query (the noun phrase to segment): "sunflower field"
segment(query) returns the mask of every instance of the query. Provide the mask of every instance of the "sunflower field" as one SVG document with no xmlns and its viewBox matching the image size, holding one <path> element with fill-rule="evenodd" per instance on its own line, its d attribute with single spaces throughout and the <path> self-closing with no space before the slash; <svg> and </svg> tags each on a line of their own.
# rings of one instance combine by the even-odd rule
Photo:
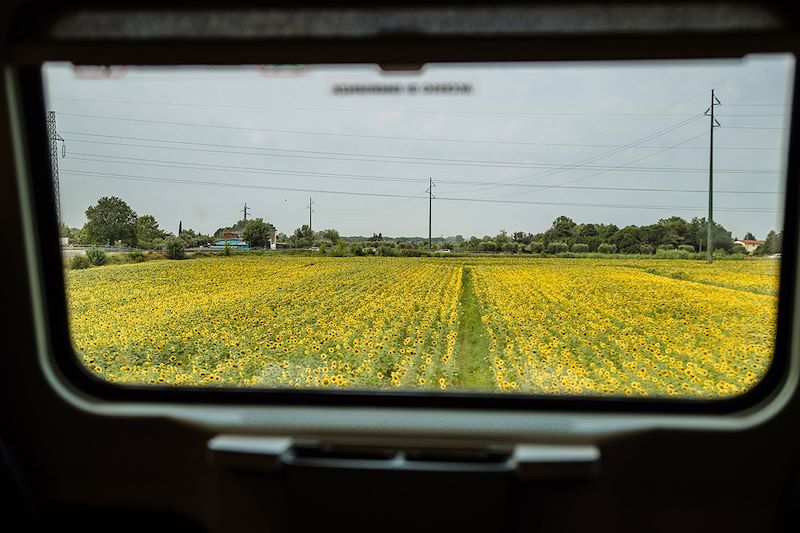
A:
<svg viewBox="0 0 800 533">
<path fill-rule="evenodd" d="M 103 379 L 119 383 L 188 386 L 450 390 L 555 394 L 702 397 L 723 397 L 741 394 L 759 381 L 770 364 L 774 346 L 779 262 L 774 260 L 719 261 L 713 264 L 681 260 L 491 257 L 396 258 L 390 257 L 306 257 L 278 255 L 239 255 L 114 265 L 66 272 L 70 327 L 77 355 L 87 368 Z"/>
</svg>

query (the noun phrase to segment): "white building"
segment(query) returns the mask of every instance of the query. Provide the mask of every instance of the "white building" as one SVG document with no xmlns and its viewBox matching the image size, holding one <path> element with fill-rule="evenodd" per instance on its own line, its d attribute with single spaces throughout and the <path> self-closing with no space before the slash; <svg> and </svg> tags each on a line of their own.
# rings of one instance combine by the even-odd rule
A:
<svg viewBox="0 0 800 533">
<path fill-rule="evenodd" d="M 744 240 L 739 240 L 735 241 L 735 244 L 739 244 L 743 246 L 748 254 L 752 254 L 757 248 L 766 241 L 760 240 L 754 240 L 746 239 Z"/>
</svg>

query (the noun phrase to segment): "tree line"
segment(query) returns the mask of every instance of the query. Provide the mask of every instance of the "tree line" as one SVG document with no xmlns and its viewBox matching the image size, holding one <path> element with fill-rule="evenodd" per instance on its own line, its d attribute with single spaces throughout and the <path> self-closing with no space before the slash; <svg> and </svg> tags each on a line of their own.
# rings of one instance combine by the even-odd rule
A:
<svg viewBox="0 0 800 533">
<path fill-rule="evenodd" d="M 162 229 L 154 216 L 148 214 L 139 215 L 123 200 L 114 196 L 100 198 L 95 205 L 89 206 L 85 212 L 87 222 L 80 228 L 71 228 L 60 222 L 59 230 L 60 236 L 69 238 L 75 244 L 106 246 L 117 245 L 153 250 L 176 249 L 178 245 L 187 248 L 207 246 L 220 239 L 227 233 L 236 233 L 253 248 L 265 248 L 269 246 L 272 233 L 277 230 L 274 225 L 259 218 L 238 221 L 233 225 L 219 228 L 211 235 L 203 234 L 187 227 L 185 230 L 180 222 L 177 235 Z M 305 248 L 324 243 L 337 243 L 340 239 L 339 234 L 334 228 L 315 233 L 306 224 L 295 230 L 291 237 L 280 233 L 276 239 L 294 248 Z"/>
<path fill-rule="evenodd" d="M 653 224 L 640 226 L 630 225 L 621 228 L 613 224 L 601 223 L 578 223 L 566 216 L 558 216 L 546 231 L 538 233 L 519 231 L 511 233 L 503 230 L 495 236 L 472 237 L 465 239 L 462 235 L 434 239 L 433 249 L 463 252 L 546 253 L 554 254 L 567 252 L 586 253 L 654 254 L 660 250 L 679 250 L 687 252 L 701 252 L 708 249 L 706 218 L 695 217 L 688 221 L 678 216 L 664 218 Z M 352 246 L 368 247 L 378 253 L 390 255 L 391 249 L 402 255 L 404 251 L 428 249 L 428 240 L 421 238 L 387 238 L 378 233 L 370 237 L 345 237 Z M 714 222 L 712 228 L 712 246 L 716 253 L 745 253 L 745 248 L 734 241 L 740 240 L 719 223 Z M 754 252 L 758 255 L 767 255 L 781 252 L 782 234 L 773 230 L 767 235 L 764 243 Z M 755 236 L 749 232 L 742 238 L 755 240 Z"/>
<path fill-rule="evenodd" d="M 80 228 L 70 228 L 61 222 L 59 230 L 61 237 L 68 237 L 70 241 L 77 244 L 106 246 L 117 245 L 153 250 L 160 250 L 165 248 L 170 240 L 175 240 L 185 247 L 194 247 L 206 245 L 213 241 L 213 237 L 195 231 L 189 228 L 183 229 L 180 223 L 177 235 L 162 229 L 154 216 L 148 214 L 139 215 L 124 201 L 117 197 L 103 197 L 98 200 L 96 204 L 87 208 L 85 213 L 87 222 Z"/>
<path fill-rule="evenodd" d="M 466 252 L 549 253 L 573 252 L 639 254 L 653 254 L 660 250 L 683 250 L 689 252 L 702 252 L 708 248 L 706 219 L 695 217 L 688 221 L 678 216 L 664 218 L 651 225 L 631 225 L 620 228 L 614 224 L 600 223 L 578 223 L 566 216 L 558 216 L 546 231 L 538 233 L 502 231 L 495 236 L 436 238 L 433 249 Z M 163 230 L 153 215 L 139 215 L 121 198 L 104 196 L 86 210 L 86 222 L 82 228 L 69 228 L 62 224 L 59 233 L 78 244 L 99 245 L 119 245 L 157 250 L 166 248 L 170 239 L 185 247 L 207 246 L 230 232 L 239 234 L 253 248 L 268 247 L 275 226 L 261 218 L 241 220 L 230 226 L 218 228 L 212 237 L 179 225 L 178 236 Z M 333 254 L 362 255 L 370 254 L 391 255 L 409 255 L 428 249 L 428 240 L 420 237 L 390 238 L 376 232 L 370 237 L 341 237 L 336 229 L 314 231 L 307 225 L 301 225 L 290 235 L 277 233 L 277 241 L 291 248 L 319 247 L 323 252 L 330 250 Z M 711 245 L 714 251 L 728 253 L 743 253 L 744 249 L 723 225 L 713 222 Z M 783 233 L 772 230 L 756 251 L 756 255 L 768 255 L 781 252 Z M 755 236 L 749 232 L 742 238 L 755 240 Z"/>
</svg>

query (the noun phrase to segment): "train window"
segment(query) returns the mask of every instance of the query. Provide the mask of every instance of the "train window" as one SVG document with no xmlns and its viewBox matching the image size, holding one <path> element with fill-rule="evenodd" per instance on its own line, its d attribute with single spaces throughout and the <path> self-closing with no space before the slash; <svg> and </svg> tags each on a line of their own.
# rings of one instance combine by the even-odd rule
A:
<svg viewBox="0 0 800 533">
<path fill-rule="evenodd" d="M 231 67 L 83 67 L 51 62 L 43 66 L 51 158 L 71 337 L 78 362 L 93 376 L 112 386 L 184 389 L 210 388 L 293 391 L 369 391 L 374 396 L 408 393 L 425 396 L 590 397 L 673 400 L 725 400 L 746 394 L 761 381 L 774 361 L 794 56 L 764 53 L 739 59 L 626 62 L 385 65 L 271 65 Z"/>
</svg>

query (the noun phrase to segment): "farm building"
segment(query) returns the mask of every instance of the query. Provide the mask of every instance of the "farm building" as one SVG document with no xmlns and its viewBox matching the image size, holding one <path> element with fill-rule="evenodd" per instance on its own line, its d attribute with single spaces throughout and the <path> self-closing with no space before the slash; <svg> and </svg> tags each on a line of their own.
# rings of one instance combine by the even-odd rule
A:
<svg viewBox="0 0 800 533">
<path fill-rule="evenodd" d="M 226 232 L 222 234 L 222 239 L 216 241 L 209 247 L 213 249 L 221 249 L 225 247 L 227 242 L 227 246 L 233 249 L 249 249 L 249 243 L 241 238 L 240 234 L 236 232 Z M 277 233 L 274 229 L 269 231 L 269 248 L 274 251 L 277 247 L 276 237 Z"/>
<path fill-rule="evenodd" d="M 227 233 L 223 235 L 223 239 L 218 240 L 213 243 L 210 247 L 212 249 L 223 249 L 227 246 L 231 249 L 235 249 L 244 250 L 249 249 L 248 243 L 240 238 L 237 234 L 231 234 Z M 230 235 L 237 235 L 234 237 Z"/>
<path fill-rule="evenodd" d="M 735 244 L 739 244 L 743 246 L 748 254 L 752 254 L 758 247 L 766 241 L 760 240 L 754 240 L 746 239 L 744 240 L 739 240 L 735 241 Z"/>
</svg>

